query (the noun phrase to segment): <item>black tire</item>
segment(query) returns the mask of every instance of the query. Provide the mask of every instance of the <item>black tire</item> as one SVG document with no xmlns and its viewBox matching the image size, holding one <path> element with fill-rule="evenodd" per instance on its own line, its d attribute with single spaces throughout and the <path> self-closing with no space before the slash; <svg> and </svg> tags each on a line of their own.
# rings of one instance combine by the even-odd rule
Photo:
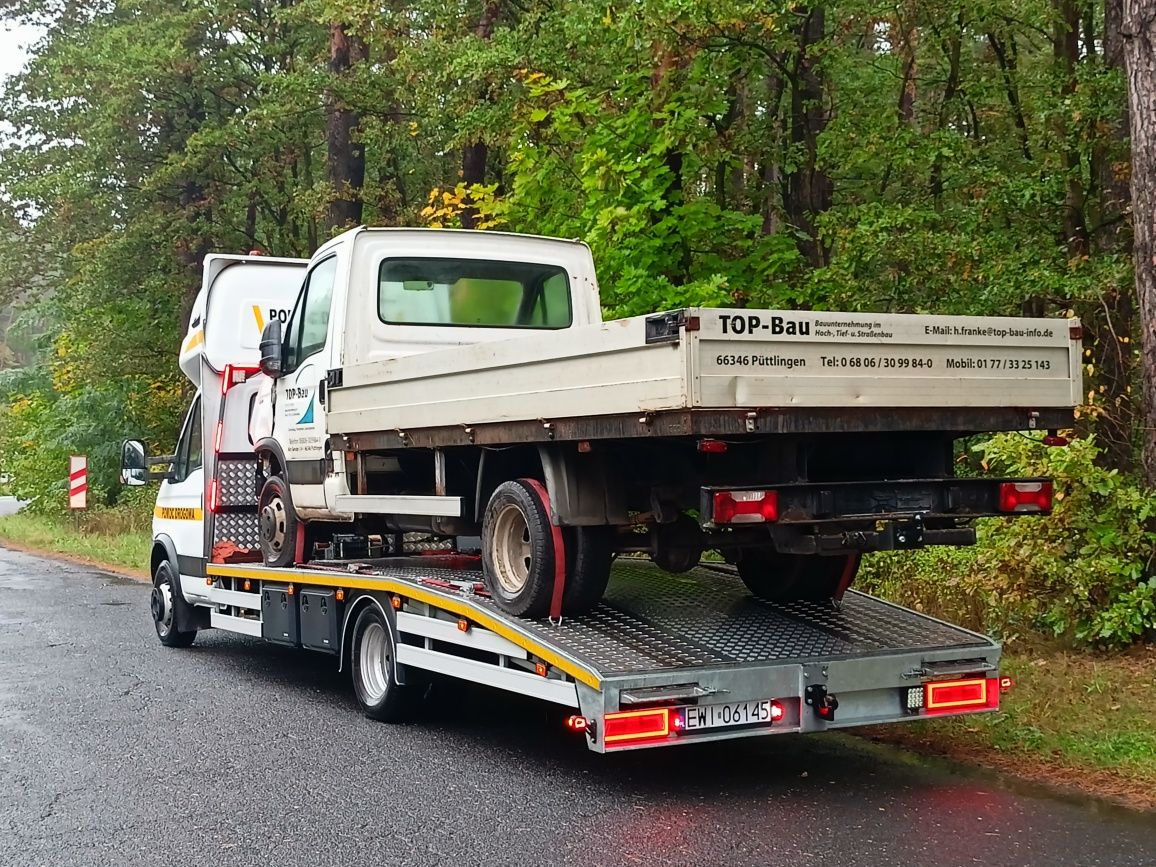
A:
<svg viewBox="0 0 1156 867">
<path fill-rule="evenodd" d="M 543 617 L 548 613 L 553 589 L 555 559 L 552 527 L 545 509 L 534 489 L 522 479 L 500 483 L 491 496 L 483 516 L 482 533 L 483 578 L 492 598 L 502 609 L 516 616 Z"/>
<path fill-rule="evenodd" d="M 610 576 L 612 561 L 612 529 L 603 526 L 567 528 L 564 532 L 568 570 L 563 593 L 563 612 L 570 616 L 586 613 L 595 607 L 603 598 Z"/>
<path fill-rule="evenodd" d="M 350 645 L 352 679 L 357 700 L 366 716 L 382 722 L 400 722 L 408 718 L 413 706 L 412 695 L 408 688 L 397 683 L 395 646 L 391 629 L 381 613 L 374 605 L 368 604 L 361 611 L 356 619 Z"/>
<path fill-rule="evenodd" d="M 164 646 L 181 648 L 190 646 L 196 638 L 196 631 L 179 631 L 176 627 L 176 603 L 175 594 L 180 593 L 176 575 L 168 560 L 161 560 L 154 573 L 153 586 L 150 598 L 150 606 L 156 631 L 159 639 Z"/>
<path fill-rule="evenodd" d="M 285 567 L 293 564 L 296 553 L 297 534 L 301 531 L 301 525 L 294 511 L 287 483 L 279 476 L 270 476 L 262 486 L 258 500 L 258 530 L 259 544 L 265 564 L 274 567 Z"/>
<path fill-rule="evenodd" d="M 840 584 L 847 561 L 845 557 L 787 554 L 765 549 L 744 549 L 736 565 L 741 580 L 753 594 L 766 601 L 776 602 L 795 601 L 825 601 L 833 598 Z"/>
</svg>

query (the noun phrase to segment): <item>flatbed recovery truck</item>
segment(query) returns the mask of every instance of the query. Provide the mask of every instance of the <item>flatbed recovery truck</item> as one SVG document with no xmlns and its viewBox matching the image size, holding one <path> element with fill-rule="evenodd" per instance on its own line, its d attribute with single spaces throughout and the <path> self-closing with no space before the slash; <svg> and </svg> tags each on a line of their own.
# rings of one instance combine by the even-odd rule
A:
<svg viewBox="0 0 1156 867">
<path fill-rule="evenodd" d="M 151 610 L 158 638 L 169 647 L 189 646 L 203 629 L 216 629 L 332 655 L 341 670 L 350 672 L 358 702 L 368 716 L 389 722 L 406 716 L 432 675 L 471 681 L 542 700 L 565 711 L 566 725 L 584 736 L 590 749 L 602 752 L 790 732 L 801 732 L 994 710 L 1008 682 L 999 675 L 999 645 L 984 636 L 843 587 L 837 598 L 764 599 L 753 595 L 736 567 L 725 563 L 692 565 L 676 574 L 636 554 L 619 554 L 609 571 L 605 595 L 580 616 L 536 617 L 515 615 L 494 600 L 481 567 L 477 537 L 410 532 L 379 535 L 335 534 L 288 566 L 266 566 L 259 548 L 261 459 L 254 427 L 268 383 L 259 370 L 260 336 L 268 321 L 290 321 L 306 261 L 249 256 L 210 256 L 179 363 L 197 388 L 174 455 L 150 458 L 139 440 L 124 443 L 121 477 L 130 485 L 162 480 L 154 515 Z"/>
</svg>

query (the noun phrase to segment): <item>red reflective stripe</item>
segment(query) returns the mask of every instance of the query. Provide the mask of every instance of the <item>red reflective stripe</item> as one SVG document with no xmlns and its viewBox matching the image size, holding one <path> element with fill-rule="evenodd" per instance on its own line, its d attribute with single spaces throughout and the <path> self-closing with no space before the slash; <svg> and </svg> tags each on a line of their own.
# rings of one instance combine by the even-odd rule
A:
<svg viewBox="0 0 1156 867">
<path fill-rule="evenodd" d="M 562 606 L 566 576 L 566 562 L 564 541 L 561 527 L 557 526 L 553 521 L 548 493 L 543 485 L 536 480 L 527 478 L 522 480 L 533 490 L 538 497 L 544 509 L 551 526 L 554 558 L 554 582 L 550 606 L 549 615 L 552 619 L 560 618 L 562 613 Z"/>
<path fill-rule="evenodd" d="M 70 486 L 70 493 L 74 494 L 84 492 L 87 490 L 87 486 L 86 482 L 82 481 L 80 482 L 73 482 Z"/>
<path fill-rule="evenodd" d="M 86 469 L 81 469 L 70 473 L 70 481 L 74 481 L 79 479 L 83 479 L 86 475 L 87 471 Z"/>
<path fill-rule="evenodd" d="M 861 552 L 855 551 L 848 555 L 840 581 L 833 598 L 837 601 L 842 599 L 846 591 L 853 582 L 857 574 L 861 559 Z"/>
</svg>

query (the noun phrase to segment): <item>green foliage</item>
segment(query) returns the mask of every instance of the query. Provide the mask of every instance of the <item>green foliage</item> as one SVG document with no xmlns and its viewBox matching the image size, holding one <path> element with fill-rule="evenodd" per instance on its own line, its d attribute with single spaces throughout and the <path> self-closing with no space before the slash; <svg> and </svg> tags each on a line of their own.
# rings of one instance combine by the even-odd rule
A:
<svg viewBox="0 0 1156 867">
<path fill-rule="evenodd" d="M 975 446 L 986 473 L 1014 477 L 1052 476 L 1057 486 L 1054 514 L 1046 518 L 987 519 L 978 523 L 979 544 L 975 548 L 925 550 L 914 554 L 877 555 L 865 561 L 863 586 L 937 614 L 962 620 L 977 628 L 994 630 L 1009 640 L 1041 632 L 1081 646 L 1122 647 L 1156 630 L 1156 578 L 1151 577 L 1156 548 L 1156 495 L 1096 461 L 1099 453 L 1093 438 L 1075 440 L 1066 448 L 1044 448 L 1035 437 L 1006 433 Z"/>
<path fill-rule="evenodd" d="M 687 95 L 670 96 L 656 110 L 648 99 L 651 87 L 649 75 L 625 76 L 607 91 L 578 87 L 534 72 L 525 79 L 527 93 L 515 132 L 508 173 L 511 191 L 506 217 L 513 228 L 562 236 L 581 237 L 591 245 L 599 267 L 603 304 L 610 316 L 627 316 L 683 306 L 780 305 L 788 300 L 791 279 L 801 276 L 802 262 L 792 237 L 763 233 L 761 216 L 722 206 L 709 198 L 686 198 L 672 168 L 672 154 L 684 165 L 698 156 L 696 148 L 709 138 Z"/>
<path fill-rule="evenodd" d="M 112 505 L 122 493 L 119 481 L 120 443 L 126 437 L 148 436 L 150 419 L 141 415 L 142 407 L 152 413 L 154 429 L 166 430 L 171 423 L 168 414 L 180 411 L 157 390 L 141 380 L 124 379 L 97 387 L 79 387 L 65 394 L 53 390 L 44 370 L 15 371 L 0 379 L 0 393 L 6 404 L 0 412 L 0 468 L 13 477 L 8 487 L 11 494 L 30 501 L 29 510 L 46 515 L 64 515 L 68 510 L 68 472 L 70 455 L 85 455 L 88 459 L 88 501 L 91 506 Z"/>
</svg>

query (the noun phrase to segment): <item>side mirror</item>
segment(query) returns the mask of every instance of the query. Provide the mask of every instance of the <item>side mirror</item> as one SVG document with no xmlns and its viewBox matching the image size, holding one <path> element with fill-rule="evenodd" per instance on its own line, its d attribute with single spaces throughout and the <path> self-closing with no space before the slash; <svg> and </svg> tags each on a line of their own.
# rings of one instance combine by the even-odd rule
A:
<svg viewBox="0 0 1156 867">
<path fill-rule="evenodd" d="M 121 468 L 120 475 L 122 484 L 130 486 L 141 486 L 147 484 L 149 479 L 147 452 L 143 442 L 136 440 L 126 440 L 122 445 Z"/>
<path fill-rule="evenodd" d="M 259 346 L 260 350 L 260 370 L 272 379 L 280 375 L 283 366 L 282 325 L 279 320 L 273 319 L 264 328 Z"/>
</svg>

